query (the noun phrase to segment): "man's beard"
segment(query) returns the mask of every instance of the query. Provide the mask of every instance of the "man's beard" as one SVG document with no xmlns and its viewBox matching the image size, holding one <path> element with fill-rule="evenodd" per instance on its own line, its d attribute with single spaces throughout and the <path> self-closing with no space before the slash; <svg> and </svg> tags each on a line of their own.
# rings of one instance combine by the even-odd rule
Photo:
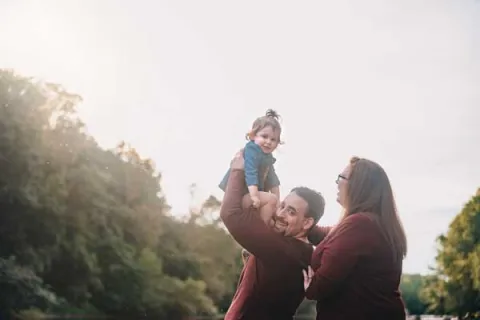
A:
<svg viewBox="0 0 480 320">
<path fill-rule="evenodd" d="M 283 235 L 285 235 L 286 228 L 284 226 L 280 227 L 277 226 L 278 221 L 275 217 L 274 215 L 272 218 L 272 226 L 276 233 Z"/>
</svg>

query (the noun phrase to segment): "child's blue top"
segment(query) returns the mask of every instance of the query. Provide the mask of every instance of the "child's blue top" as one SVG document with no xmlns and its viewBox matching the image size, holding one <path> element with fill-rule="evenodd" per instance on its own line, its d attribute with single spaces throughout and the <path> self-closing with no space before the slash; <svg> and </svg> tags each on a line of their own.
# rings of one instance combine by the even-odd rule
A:
<svg viewBox="0 0 480 320">
<path fill-rule="evenodd" d="M 244 148 L 245 170 L 245 176 L 246 186 L 258 186 L 258 191 L 267 191 L 274 187 L 279 186 L 280 182 L 273 165 L 276 161 L 276 160 L 271 153 L 264 153 L 260 147 L 252 141 L 249 141 Z M 221 182 L 219 186 L 223 191 L 225 191 L 230 172 L 230 168 Z M 248 188 L 244 191 L 248 194 Z"/>
</svg>

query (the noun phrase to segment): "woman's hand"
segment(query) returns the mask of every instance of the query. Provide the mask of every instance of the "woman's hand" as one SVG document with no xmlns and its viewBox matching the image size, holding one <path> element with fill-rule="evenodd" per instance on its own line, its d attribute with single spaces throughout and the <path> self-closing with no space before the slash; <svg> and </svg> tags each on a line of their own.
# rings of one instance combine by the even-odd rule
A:
<svg viewBox="0 0 480 320">
<path fill-rule="evenodd" d="M 308 267 L 308 271 L 304 270 L 302 270 L 304 279 L 304 287 L 305 291 L 306 291 L 310 284 L 312 280 L 314 273 L 313 269 L 309 266 Z"/>
</svg>

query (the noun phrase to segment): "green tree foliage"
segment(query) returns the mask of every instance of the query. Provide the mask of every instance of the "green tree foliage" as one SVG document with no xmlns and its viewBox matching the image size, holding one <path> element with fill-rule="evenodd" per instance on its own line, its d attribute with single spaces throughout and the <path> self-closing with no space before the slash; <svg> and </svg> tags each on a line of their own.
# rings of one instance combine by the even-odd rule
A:
<svg viewBox="0 0 480 320">
<path fill-rule="evenodd" d="M 0 258 L 14 256 L 18 264 L 29 268 L 59 297 L 64 298 L 72 307 L 87 310 L 97 309 L 106 314 L 128 317 L 148 316 L 166 319 L 175 319 L 194 314 L 215 314 L 227 308 L 235 287 L 240 267 L 240 251 L 236 244 L 217 221 L 199 223 L 199 219 L 217 211 L 220 203 L 212 196 L 186 221 L 177 220 L 169 214 L 169 208 L 161 189 L 161 176 L 151 160 L 142 158 L 132 147 L 122 142 L 113 150 L 102 150 L 88 133 L 76 113 L 76 107 L 83 100 L 59 86 L 19 76 L 10 71 L 0 69 L 0 193 Z"/>
<path fill-rule="evenodd" d="M 420 298 L 427 306 L 427 311 L 432 313 L 439 314 L 446 314 L 445 299 L 448 294 L 446 290 L 445 281 L 443 281 L 441 276 L 437 274 L 430 275 L 425 278 L 424 283 L 421 289 L 419 294 Z"/>
<path fill-rule="evenodd" d="M 436 274 L 429 278 L 422 292 L 422 298 L 430 305 L 430 310 L 442 313 L 446 312 L 455 314 L 462 317 L 480 312 L 480 189 L 464 207 L 462 211 L 455 217 L 446 234 L 439 237 L 438 241 L 440 246 L 436 260 Z"/>
<path fill-rule="evenodd" d="M 36 307 L 40 309 L 47 310 L 60 305 L 62 303 L 43 283 L 42 279 L 35 275 L 33 271 L 27 268 L 22 267 L 16 264 L 14 259 L 0 259 L 0 319 L 9 318 L 15 310 L 24 310 Z"/>
<path fill-rule="evenodd" d="M 403 274 L 400 286 L 400 288 L 404 302 L 409 314 L 414 315 L 422 315 L 426 310 L 426 306 L 421 300 L 419 295 L 425 281 L 425 277 L 419 274 Z"/>
</svg>

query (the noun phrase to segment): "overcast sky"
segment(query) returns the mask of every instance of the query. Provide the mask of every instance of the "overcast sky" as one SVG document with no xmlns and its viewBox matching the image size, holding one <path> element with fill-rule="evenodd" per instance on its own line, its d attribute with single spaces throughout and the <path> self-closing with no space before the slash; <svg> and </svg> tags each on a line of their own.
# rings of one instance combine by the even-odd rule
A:
<svg viewBox="0 0 480 320">
<path fill-rule="evenodd" d="M 38 76 L 62 84 L 85 98 L 79 110 L 91 133 L 103 147 L 111 147 L 123 139 L 133 144 L 144 156 L 153 158 L 164 177 L 162 185 L 175 214 L 185 213 L 189 205 L 188 185 L 198 183 L 198 200 L 212 194 L 223 196 L 217 187 L 234 152 L 244 144 L 244 135 L 254 119 L 268 108 L 276 109 L 283 117 L 285 145 L 276 152 L 278 173 L 282 182 L 283 195 L 296 185 L 306 185 L 322 192 L 327 200 L 326 214 L 321 223 L 330 224 L 338 220 L 340 208 L 335 202 L 336 192 L 335 178 L 353 154 L 380 162 L 390 176 L 409 241 L 410 253 L 404 265 L 404 272 L 426 272 L 435 255 L 435 237 L 447 229 L 449 223 L 480 185 L 480 2 L 471 0 L 266 1 L 184 0 L 167 1 L 61 0 L 0 0 L 0 67 L 13 68 L 25 75 Z"/>
</svg>

